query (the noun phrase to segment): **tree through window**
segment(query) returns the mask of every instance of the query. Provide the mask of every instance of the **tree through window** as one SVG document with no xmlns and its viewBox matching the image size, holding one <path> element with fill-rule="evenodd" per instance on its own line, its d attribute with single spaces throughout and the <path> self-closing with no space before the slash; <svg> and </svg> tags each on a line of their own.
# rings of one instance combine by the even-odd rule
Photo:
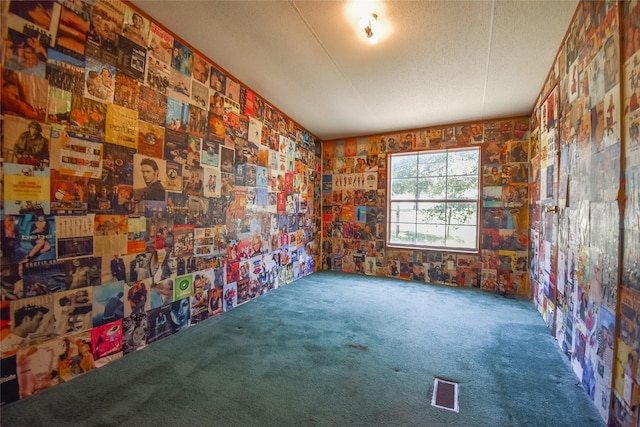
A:
<svg viewBox="0 0 640 427">
<path fill-rule="evenodd" d="M 479 175 L 480 165 L 480 148 L 445 150 L 390 154 L 390 185 L 389 190 L 387 242 L 388 246 L 471 251 L 478 251 L 478 214 L 480 207 Z"/>
</svg>

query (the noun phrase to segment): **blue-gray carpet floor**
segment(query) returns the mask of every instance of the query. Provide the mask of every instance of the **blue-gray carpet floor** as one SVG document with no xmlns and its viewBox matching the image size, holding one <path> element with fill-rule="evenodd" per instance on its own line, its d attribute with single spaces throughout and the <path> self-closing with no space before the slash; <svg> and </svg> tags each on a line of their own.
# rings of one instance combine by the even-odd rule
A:
<svg viewBox="0 0 640 427">
<path fill-rule="evenodd" d="M 508 299 L 477 291 L 373 277 L 322 272 L 316 273 L 156 343 L 76 379 L 2 408 L 1 423 L 7 426 L 437 426 L 602 426 L 602 421 L 531 302 Z M 459 382 L 459 413 L 431 405 L 435 376 Z"/>
</svg>

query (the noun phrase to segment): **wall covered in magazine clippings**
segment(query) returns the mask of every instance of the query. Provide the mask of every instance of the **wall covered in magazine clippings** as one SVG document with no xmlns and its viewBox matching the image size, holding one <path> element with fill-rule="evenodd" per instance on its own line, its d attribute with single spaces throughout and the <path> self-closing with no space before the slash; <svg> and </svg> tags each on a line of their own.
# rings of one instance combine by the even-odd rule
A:
<svg viewBox="0 0 640 427">
<path fill-rule="evenodd" d="M 3 41 L 2 86 L 2 145 L 3 171 L 0 329 L 2 405 L 20 399 L 75 377 L 313 272 L 319 257 L 320 195 L 320 144 L 315 138 L 263 99 L 166 30 L 121 1 L 16 1 L 2 2 Z"/>
<path fill-rule="evenodd" d="M 532 165 L 531 250 L 532 256 L 531 283 L 534 302 L 569 361 L 582 386 L 609 426 L 631 427 L 638 426 L 640 333 L 638 318 L 640 311 L 640 107 L 640 4 L 635 1 L 580 2 L 532 115 Z"/>
<path fill-rule="evenodd" d="M 393 277 L 415 281 L 481 289 L 506 295 L 529 295 L 528 266 L 528 201 L 529 118 L 512 119 L 444 126 L 365 137 L 323 142 L 322 209 L 322 268 L 351 273 Z M 385 248 L 387 201 L 388 154 L 398 152 L 438 150 L 473 146 L 481 147 L 482 207 L 479 212 L 480 223 L 483 227 L 479 254 Z"/>
</svg>

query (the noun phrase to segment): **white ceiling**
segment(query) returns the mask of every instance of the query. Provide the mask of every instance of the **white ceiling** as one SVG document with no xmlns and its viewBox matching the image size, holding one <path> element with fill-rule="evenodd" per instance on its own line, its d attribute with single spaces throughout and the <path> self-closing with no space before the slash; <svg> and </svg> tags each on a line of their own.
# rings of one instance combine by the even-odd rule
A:
<svg viewBox="0 0 640 427">
<path fill-rule="evenodd" d="M 165 1 L 133 0 L 134 4 L 319 138 L 325 140 L 443 124 L 529 114 L 551 66 L 577 5 L 577 0 L 547 1 L 486 0 L 468 1 L 211 1 L 173 0 Z M 353 9 L 367 7 L 378 14 L 378 44 L 368 44 Z"/>
</svg>

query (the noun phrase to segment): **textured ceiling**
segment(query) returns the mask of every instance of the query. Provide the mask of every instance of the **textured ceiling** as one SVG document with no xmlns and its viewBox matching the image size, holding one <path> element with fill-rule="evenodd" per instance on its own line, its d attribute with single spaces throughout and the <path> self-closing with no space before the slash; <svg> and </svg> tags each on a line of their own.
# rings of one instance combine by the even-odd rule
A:
<svg viewBox="0 0 640 427">
<path fill-rule="evenodd" d="M 577 0 L 551 1 L 297 1 L 156 1 L 134 0 L 134 4 L 319 138 L 324 140 L 450 123 L 529 114 L 550 68 L 577 5 Z M 370 44 L 358 24 L 359 8 L 378 13 L 377 31 L 378 43 Z"/>
</svg>

